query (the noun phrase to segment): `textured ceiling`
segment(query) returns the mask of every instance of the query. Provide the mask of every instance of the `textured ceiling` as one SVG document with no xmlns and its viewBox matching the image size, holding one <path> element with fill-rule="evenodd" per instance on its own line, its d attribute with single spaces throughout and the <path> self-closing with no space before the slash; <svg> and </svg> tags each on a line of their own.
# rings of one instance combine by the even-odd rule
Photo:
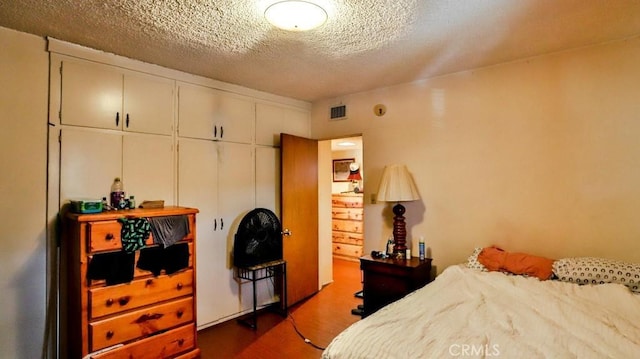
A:
<svg viewBox="0 0 640 359">
<path fill-rule="evenodd" d="M 305 33 L 284 31 L 273 27 L 263 19 L 264 9 L 277 0 L 0 0 L 0 26 L 58 39 L 191 73 L 272 93 L 309 101 L 327 98 L 459 71 L 636 35 L 640 34 L 640 0 L 307 0 L 319 4 L 327 10 L 330 19 L 321 27 Z"/>
</svg>

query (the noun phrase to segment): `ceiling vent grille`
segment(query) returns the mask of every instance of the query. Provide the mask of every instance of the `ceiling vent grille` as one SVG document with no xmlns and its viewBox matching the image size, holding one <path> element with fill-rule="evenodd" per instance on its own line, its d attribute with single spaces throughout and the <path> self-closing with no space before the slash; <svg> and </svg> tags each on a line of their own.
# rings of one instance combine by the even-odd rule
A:
<svg viewBox="0 0 640 359">
<path fill-rule="evenodd" d="M 346 105 L 341 105 L 339 106 L 331 107 L 330 114 L 330 120 L 342 120 L 346 119 Z"/>
</svg>

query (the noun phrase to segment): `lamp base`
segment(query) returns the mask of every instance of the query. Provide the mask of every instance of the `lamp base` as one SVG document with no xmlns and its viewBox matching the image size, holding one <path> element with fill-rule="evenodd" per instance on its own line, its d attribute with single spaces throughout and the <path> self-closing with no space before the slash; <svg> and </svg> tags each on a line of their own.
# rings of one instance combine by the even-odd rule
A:
<svg viewBox="0 0 640 359">
<path fill-rule="evenodd" d="M 406 230 L 405 217 L 403 216 L 406 211 L 405 207 L 402 204 L 398 203 L 393 207 L 394 219 L 393 227 L 394 247 L 394 256 L 397 258 L 402 259 L 406 258 L 406 249 L 407 251 L 406 242 Z"/>
</svg>

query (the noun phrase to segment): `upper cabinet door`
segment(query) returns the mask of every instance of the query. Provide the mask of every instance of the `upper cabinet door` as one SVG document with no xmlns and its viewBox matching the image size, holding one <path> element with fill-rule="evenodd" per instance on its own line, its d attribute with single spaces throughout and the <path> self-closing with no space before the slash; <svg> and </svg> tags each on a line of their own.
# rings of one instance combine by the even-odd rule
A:
<svg viewBox="0 0 640 359">
<path fill-rule="evenodd" d="M 60 115 L 62 124 L 111 129 L 120 129 L 122 124 L 122 100 L 123 74 L 107 67 L 89 63 L 83 63 L 71 61 L 63 61 L 61 68 L 62 77 L 61 92 L 61 111 Z"/>
<path fill-rule="evenodd" d="M 270 146 L 280 147 L 280 134 L 284 133 L 302 137 L 309 137 L 310 131 L 310 116 L 308 111 L 264 103 L 256 103 L 256 144 Z"/>
<path fill-rule="evenodd" d="M 160 77 L 133 73 L 126 73 L 124 76 L 124 104 L 123 110 L 124 116 L 123 129 L 131 132 L 171 135 L 173 130 L 174 106 L 174 90 L 175 84 L 173 80 Z"/>
<path fill-rule="evenodd" d="M 252 143 L 255 126 L 255 108 L 253 100 L 249 98 L 230 94 L 224 92 L 201 86 L 186 84 L 180 84 L 178 92 L 178 133 L 180 137 L 185 137 L 242 143 Z"/>
<path fill-rule="evenodd" d="M 270 146 L 279 146 L 280 138 L 280 134 L 282 131 L 282 126 L 285 108 L 279 106 L 263 103 L 256 103 L 256 144 Z"/>
<path fill-rule="evenodd" d="M 124 73 L 111 66 L 77 61 L 62 61 L 61 108 L 61 124 L 121 130 L 144 133 L 171 135 L 173 128 L 174 104 L 174 81 L 160 77 L 130 72 Z"/>
<path fill-rule="evenodd" d="M 253 143 L 255 128 L 255 104 L 253 99 L 238 95 L 232 95 L 218 90 L 216 94 L 218 98 L 218 107 L 215 116 L 215 120 L 219 127 L 219 139 L 223 141 L 249 144 Z"/>
</svg>

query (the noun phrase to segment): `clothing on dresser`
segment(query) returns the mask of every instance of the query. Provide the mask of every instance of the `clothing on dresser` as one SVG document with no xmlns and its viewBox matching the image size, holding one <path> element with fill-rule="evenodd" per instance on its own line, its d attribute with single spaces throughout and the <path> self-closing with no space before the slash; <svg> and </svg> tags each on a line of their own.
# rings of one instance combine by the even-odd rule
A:
<svg viewBox="0 0 640 359">
<path fill-rule="evenodd" d="M 178 216 L 173 216 L 151 217 L 148 219 L 150 224 L 152 233 L 153 233 L 154 243 L 155 243 L 167 248 L 184 238 L 184 237 L 190 233 L 188 216 L 184 215 L 180 215 Z"/>
<path fill-rule="evenodd" d="M 164 268 L 166 274 L 171 274 L 176 272 L 189 266 L 189 248 L 187 243 L 179 243 L 166 248 L 158 247 L 154 247 L 146 248 L 141 250 L 139 259 L 136 266 L 141 269 L 150 271 L 156 276 L 158 276 Z"/>
</svg>

